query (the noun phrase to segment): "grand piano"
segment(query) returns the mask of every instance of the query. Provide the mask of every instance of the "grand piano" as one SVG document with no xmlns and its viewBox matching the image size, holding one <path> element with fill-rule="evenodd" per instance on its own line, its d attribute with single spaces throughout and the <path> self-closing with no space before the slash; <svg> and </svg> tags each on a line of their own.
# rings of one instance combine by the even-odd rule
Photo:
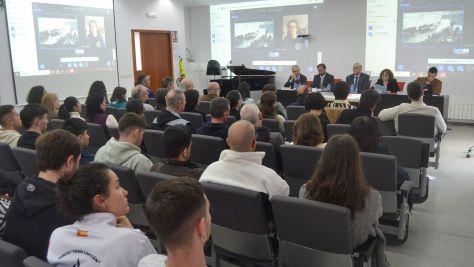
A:
<svg viewBox="0 0 474 267">
<path fill-rule="evenodd" d="M 269 71 L 265 70 L 251 69 L 246 67 L 242 64 L 241 66 L 230 66 L 228 67 L 231 72 L 236 75 L 224 76 L 219 79 L 210 80 L 220 83 L 221 89 L 221 96 L 225 96 L 230 90 L 238 89 L 237 88 L 240 82 L 247 82 L 251 86 L 251 90 L 254 91 L 262 90 L 263 86 L 266 84 L 275 84 L 275 71 Z"/>
</svg>

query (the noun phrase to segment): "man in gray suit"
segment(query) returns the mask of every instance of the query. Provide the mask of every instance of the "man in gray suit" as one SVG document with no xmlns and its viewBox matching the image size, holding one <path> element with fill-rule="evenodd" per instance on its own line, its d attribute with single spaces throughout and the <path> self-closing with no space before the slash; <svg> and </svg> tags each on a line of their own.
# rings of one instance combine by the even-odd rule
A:
<svg viewBox="0 0 474 267">
<path fill-rule="evenodd" d="M 370 87 L 369 75 L 362 73 L 362 65 L 359 63 L 355 63 L 353 67 L 353 74 L 349 75 L 346 77 L 346 81 L 350 86 L 350 93 L 361 93 L 366 90 Z"/>
</svg>

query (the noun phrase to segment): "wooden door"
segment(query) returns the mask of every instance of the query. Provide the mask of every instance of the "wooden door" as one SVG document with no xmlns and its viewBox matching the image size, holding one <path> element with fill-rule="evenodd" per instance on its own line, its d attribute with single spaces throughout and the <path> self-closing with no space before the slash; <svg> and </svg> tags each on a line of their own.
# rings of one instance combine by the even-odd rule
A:
<svg viewBox="0 0 474 267">
<path fill-rule="evenodd" d="M 170 31 L 140 30 L 132 30 L 132 46 L 134 70 L 134 80 L 136 80 L 139 74 L 144 73 L 151 75 L 151 85 L 149 89 L 156 91 L 156 89 L 160 88 L 163 77 L 168 76 L 174 77 L 173 72 L 172 52 L 171 33 Z"/>
</svg>

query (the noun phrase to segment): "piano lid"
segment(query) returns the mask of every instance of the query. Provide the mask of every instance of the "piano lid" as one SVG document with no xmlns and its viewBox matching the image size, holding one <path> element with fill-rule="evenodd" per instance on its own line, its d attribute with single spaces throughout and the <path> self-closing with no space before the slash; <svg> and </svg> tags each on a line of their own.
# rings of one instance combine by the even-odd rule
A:
<svg viewBox="0 0 474 267">
<path fill-rule="evenodd" d="M 253 69 L 247 68 L 242 64 L 241 66 L 231 66 L 227 67 L 236 75 L 238 76 L 249 75 L 247 76 L 256 75 L 275 75 L 275 72 L 273 71 L 261 70 L 257 69 Z"/>
</svg>

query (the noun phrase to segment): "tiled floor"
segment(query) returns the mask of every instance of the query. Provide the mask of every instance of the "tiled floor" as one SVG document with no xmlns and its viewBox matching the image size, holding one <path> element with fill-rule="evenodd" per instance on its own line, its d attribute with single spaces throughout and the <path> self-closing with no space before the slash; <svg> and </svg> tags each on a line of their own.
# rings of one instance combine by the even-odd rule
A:
<svg viewBox="0 0 474 267">
<path fill-rule="evenodd" d="M 415 206 L 410 221 L 409 237 L 406 243 L 400 247 L 387 247 L 387 255 L 392 266 L 441 267 L 474 266 L 474 155 L 470 158 L 465 158 L 466 152 L 469 146 L 474 146 L 474 126 L 461 126 L 447 125 L 451 129 L 443 140 L 441 150 L 440 169 L 429 168 L 427 173 L 438 178 L 430 183 L 430 191 L 428 200 L 424 203 Z"/>
</svg>

